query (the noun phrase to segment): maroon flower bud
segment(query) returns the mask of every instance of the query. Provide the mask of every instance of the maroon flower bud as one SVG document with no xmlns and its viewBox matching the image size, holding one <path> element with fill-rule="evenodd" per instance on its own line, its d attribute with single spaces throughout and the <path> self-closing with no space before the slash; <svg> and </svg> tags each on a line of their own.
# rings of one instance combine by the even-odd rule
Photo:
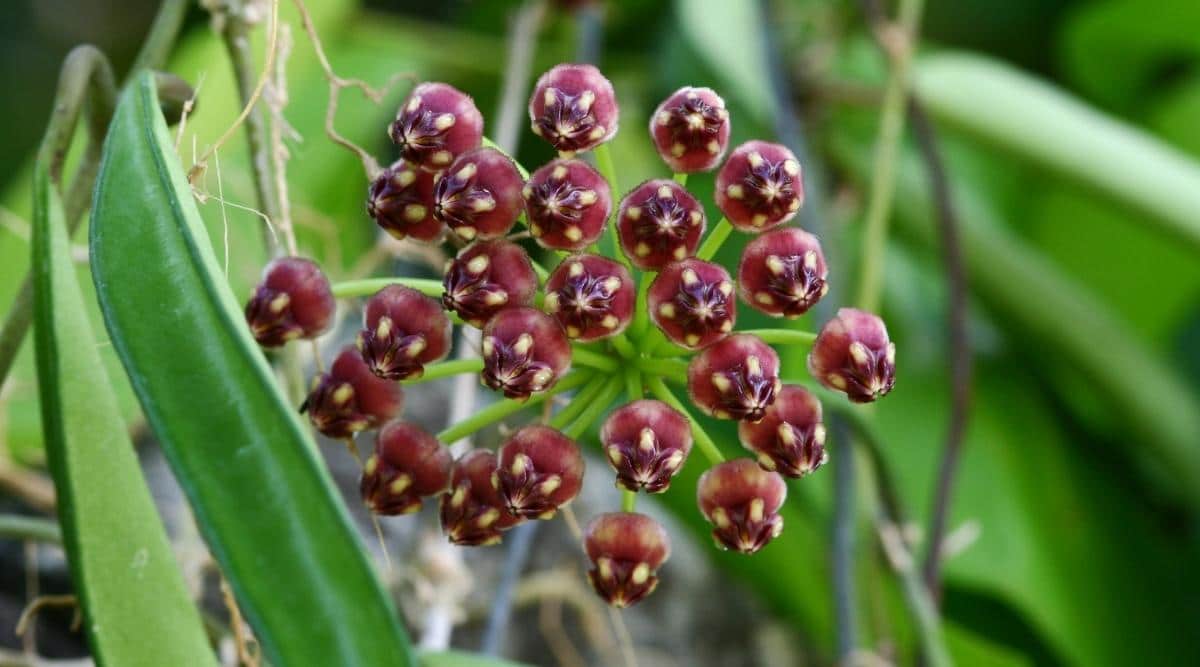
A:
<svg viewBox="0 0 1200 667">
<path fill-rule="evenodd" d="M 660 493 L 668 488 L 672 477 L 678 472 L 689 454 L 693 442 L 689 423 L 686 417 L 662 402 L 655 400 L 637 400 L 621 407 L 611 413 L 602 426 L 600 438 L 609 462 L 616 471 L 618 485 L 633 492 L 642 489 L 649 493 Z"/>
<path fill-rule="evenodd" d="M 749 459 L 742 458 L 717 464 L 702 475 L 697 486 L 697 500 L 702 513 L 713 526 L 712 534 L 719 547 L 747 554 L 755 553 L 781 533 L 783 528 L 783 518 L 777 514 L 786 497 L 787 489 L 784 479 L 777 473 L 764 470 Z"/>
<path fill-rule="evenodd" d="M 529 105 L 529 113 L 533 132 L 547 141 L 562 154 L 569 156 L 578 151 L 589 150 L 609 140 L 617 132 L 619 112 L 612 84 L 596 67 L 586 64 L 560 64 L 543 74 L 537 81 Z"/>
<path fill-rule="evenodd" d="M 390 125 L 389 133 L 393 141 L 399 146 L 403 159 L 428 171 L 435 172 L 445 169 L 457 156 L 480 145 L 483 131 L 483 119 L 470 96 L 444 83 L 422 83 L 414 88 L 399 110 L 395 121 Z"/>
<path fill-rule="evenodd" d="M 504 500 L 494 483 L 497 466 L 496 456 L 489 450 L 478 449 L 469 452 L 455 462 L 449 490 L 441 497 L 440 516 L 443 531 L 452 543 L 463 546 L 479 546 L 500 543 L 501 532 L 521 522 L 521 518 L 510 513 Z"/>
<path fill-rule="evenodd" d="M 736 314 L 736 301 L 733 296 L 734 286 L 726 270 L 719 265 L 693 258 L 668 265 L 655 279 L 649 289 L 647 301 L 653 321 L 671 341 L 690 349 L 703 348 L 726 336 L 734 326 Z"/>
<path fill-rule="evenodd" d="M 424 364 L 441 359 L 448 353 L 450 345 L 450 321 L 436 301 L 411 288 L 400 285 L 389 285 L 378 292 L 368 300 L 364 314 L 364 328 L 357 336 L 357 346 L 371 371 L 379 377 L 389 380 L 418 379 L 424 373 Z"/>
<path fill-rule="evenodd" d="M 403 406 L 403 394 L 399 384 L 378 378 L 372 373 L 363 360 L 361 354 L 353 346 L 346 346 L 337 356 L 329 371 L 314 378 L 311 390 L 300 410 L 307 413 L 314 427 L 325 436 L 337 439 L 347 438 L 360 431 L 377 426 L 398 415 Z"/>
<path fill-rule="evenodd" d="M 826 264 L 817 238 L 801 229 L 787 228 L 772 231 L 752 240 L 746 245 L 738 269 L 738 286 L 741 297 L 748 304 L 766 314 L 791 318 L 799 317 L 815 304 L 828 290 Z"/>
<path fill-rule="evenodd" d="M 538 280 L 528 255 L 520 246 L 505 240 L 475 242 L 459 252 L 456 258 L 449 263 L 443 280 L 444 292 L 441 302 L 445 308 L 456 313 L 467 323 L 480 328 L 496 313 L 505 308 L 532 305 L 538 285 Z"/>
<path fill-rule="evenodd" d="M 656 179 L 641 184 L 622 199 L 617 220 L 617 229 L 622 250 L 635 266 L 644 270 L 660 270 L 671 262 L 683 260 L 695 253 L 706 226 L 705 210 L 696 199 L 674 180 Z"/>
<path fill-rule="evenodd" d="M 792 152 L 782 145 L 759 141 L 749 141 L 735 149 L 718 173 L 715 186 L 716 203 L 725 216 L 735 228 L 747 232 L 758 232 L 774 227 L 791 219 L 803 204 L 804 195 L 800 164 Z"/>
<path fill-rule="evenodd" d="M 612 199 L 609 185 L 602 175 L 586 163 L 575 159 L 553 161 L 534 172 L 522 190 L 531 234 L 544 248 L 573 251 L 582 250 L 600 237 L 612 209 Z"/>
<path fill-rule="evenodd" d="M 832 389 L 844 392 L 851 401 L 862 403 L 874 401 L 891 391 L 895 381 L 895 344 L 890 341 L 884 321 L 873 314 L 853 308 L 843 308 L 821 329 L 808 358 L 808 371 L 824 385 Z"/>
<path fill-rule="evenodd" d="M 585 342 L 606 338 L 622 332 L 632 320 L 636 299 L 636 292 L 633 280 L 628 270 L 618 262 L 596 255 L 580 255 L 564 260 L 547 279 L 544 309 L 555 317 L 570 338 Z"/>
<path fill-rule="evenodd" d="M 811 473 L 825 463 L 827 456 L 824 446 L 826 433 L 822 420 L 822 406 L 813 394 L 799 386 L 785 385 L 778 391 L 775 401 L 766 411 L 764 418 L 759 423 L 739 422 L 739 438 L 746 449 L 757 454 L 760 466 L 767 470 L 776 471 L 785 476 L 799 478 Z"/>
<path fill-rule="evenodd" d="M 433 215 L 464 240 L 497 238 L 505 235 L 511 228 L 520 214 L 523 204 L 521 192 L 523 183 L 520 173 L 511 159 L 495 149 L 483 148 L 467 152 L 456 159 L 436 180 Z"/>
<path fill-rule="evenodd" d="M 359 489 L 364 503 L 374 513 L 384 515 L 408 514 L 419 510 L 424 497 L 440 494 L 448 488 L 453 460 L 448 450 L 439 443 L 436 438 L 415 424 L 393 420 L 383 427 L 377 435 L 374 454 L 365 461 Z"/>
<path fill-rule="evenodd" d="M 622 608 L 635 604 L 654 591 L 659 583 L 656 572 L 670 555 L 670 542 L 666 531 L 657 521 L 643 514 L 620 512 L 600 514 L 590 522 L 584 532 L 584 547 L 594 566 L 588 573 L 589 580 L 596 593 L 612 606 Z"/>
<path fill-rule="evenodd" d="M 297 338 L 314 338 L 328 328 L 336 306 L 329 282 L 317 264 L 309 260 L 297 257 L 284 257 L 272 261 L 264 269 L 262 281 L 245 307 L 245 317 L 253 335 L 259 344 L 266 347 L 277 347 Z"/>
<path fill-rule="evenodd" d="M 555 429 L 540 425 L 525 426 L 511 436 L 500 448 L 495 483 L 512 514 L 525 518 L 547 519 L 553 517 L 557 509 L 571 501 L 580 491 L 584 469 L 584 460 L 577 444 L 572 440 Z"/>
<path fill-rule="evenodd" d="M 688 367 L 688 390 L 693 403 L 706 413 L 716 418 L 743 420 L 754 422 L 762 420 L 767 409 L 774 401 L 781 384 L 779 377 L 779 358 L 775 351 L 758 337 L 747 334 L 735 334 L 713 344 L 694 357 Z"/>
<path fill-rule="evenodd" d="M 370 185 L 367 202 L 367 212 L 383 230 L 396 239 L 414 238 L 420 241 L 433 242 L 441 238 L 445 226 L 433 216 L 434 190 L 434 174 L 416 168 L 401 159 L 382 172 Z"/>
<path fill-rule="evenodd" d="M 724 100 L 709 88 L 682 87 L 660 104 L 650 121 L 650 133 L 660 156 L 675 173 L 688 173 L 708 171 L 717 166 L 728 145 L 730 130 L 729 116 Z"/>
<path fill-rule="evenodd" d="M 527 399 L 530 395 L 551 388 L 570 367 L 571 353 L 569 340 L 557 322 L 549 316 L 533 308 L 523 307 L 502 310 L 489 321 L 482 332 L 482 348 L 484 367 L 481 376 L 484 383 L 489 387 L 503 392 L 506 397 L 521 400 Z"/>
</svg>

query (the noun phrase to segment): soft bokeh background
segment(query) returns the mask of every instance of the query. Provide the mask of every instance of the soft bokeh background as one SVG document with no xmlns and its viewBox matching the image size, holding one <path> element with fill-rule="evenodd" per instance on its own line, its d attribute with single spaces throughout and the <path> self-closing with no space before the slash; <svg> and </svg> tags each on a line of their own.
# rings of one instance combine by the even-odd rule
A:
<svg viewBox="0 0 1200 667">
<path fill-rule="evenodd" d="M 970 283 L 969 327 L 975 369 L 971 415 L 950 521 L 944 612 L 948 644 L 960 665 L 1184 665 L 1200 660 L 1200 587 L 1197 489 L 1192 486 L 1200 449 L 1200 251 L 1115 192 L 1090 186 L 1065 170 L 1051 170 L 1002 141 L 983 139 L 962 116 L 996 114 L 1033 132 L 1045 120 L 998 83 L 987 100 L 945 74 L 946 60 L 966 51 L 1018 69 L 1118 122 L 1200 161 L 1200 4 L 1192 0 L 929 0 L 914 74 L 930 102 L 962 220 Z M 635 642 L 655 664 L 829 664 L 836 651 L 831 566 L 832 467 L 791 486 L 784 535 L 751 559 L 712 551 L 693 502 L 696 461 L 654 511 L 678 516 L 677 541 L 695 537 L 697 546 L 663 572 L 689 585 L 664 585 L 653 612 L 630 616 Z M 714 0 L 604 2 L 600 66 L 616 85 L 624 123 L 613 148 L 623 186 L 666 174 L 643 129 L 656 102 L 682 84 L 709 85 L 724 93 L 734 117 L 734 141 L 775 136 L 780 111 L 772 100 L 757 4 Z M 834 280 L 851 295 L 885 64 L 854 1 L 773 0 L 767 27 L 791 84 L 808 148 L 805 169 L 825 177 L 802 222 L 823 225 Z M 898 388 L 874 410 L 884 454 L 912 523 L 904 528 L 920 553 L 949 414 L 945 289 L 926 178 L 910 137 L 905 140 L 886 266 L 885 315 L 900 351 Z M 27 265 L 28 168 L 48 112 L 59 62 L 70 46 L 90 41 L 107 52 L 120 72 L 130 63 L 157 3 L 19 0 L 6 4 L 0 28 L 0 127 L 0 309 L 9 304 Z M 489 120 L 497 107 L 508 17 L 519 3 L 494 1 L 408 2 L 309 0 L 329 56 L 339 74 L 381 84 L 398 72 L 447 81 L 472 94 Z M 354 156 L 332 145 L 321 132 L 328 88 L 289 2 L 283 5 L 294 43 L 286 62 L 289 98 L 282 114 L 295 130 L 287 174 L 303 246 L 335 276 L 430 272 L 410 255 L 387 245 L 361 261 L 376 244 L 376 229 L 362 211 L 365 180 Z M 855 565 L 858 644 L 866 654 L 903 664 L 915 663 L 913 628 L 875 530 L 873 481 L 860 464 Z M 45 483 L 30 345 L 0 395 L 0 510 L 38 513 Z M 196 7 L 169 69 L 200 87 L 198 107 L 183 133 L 183 159 L 218 136 L 239 110 L 228 61 L 204 11 Z M 337 120 L 341 131 L 387 161 L 395 154 L 383 131 L 407 87 L 402 81 L 378 108 L 346 91 Z M 261 220 L 228 207 L 229 273 L 236 292 L 245 295 L 263 263 Z M 0 645 L 17 646 L 11 622 L 24 604 L 27 564 L 21 544 L 0 541 Z M 580 27 L 571 15 L 550 12 L 538 37 L 534 73 L 574 57 Z M 255 198 L 241 137 L 221 149 L 221 190 L 228 201 L 252 207 Z M 536 664 L 557 664 L 534 614 L 516 617 L 509 654 Z M 46 621 L 42 652 L 77 656 L 82 649 L 64 614 Z M 487 601 L 504 550 L 472 556 L 478 597 Z M 565 634 L 593 664 L 609 664 L 568 609 Z M 517 158 L 532 168 L 551 154 L 523 125 Z M 60 561 L 46 553 L 42 589 L 68 586 Z M 222 255 L 223 215 L 211 198 L 201 206 Z M 410 554 L 419 540 L 414 529 L 394 528 L 394 549 Z M 443 387 L 430 390 L 423 419 L 437 427 Z M 1135 161 L 1102 165 L 1117 175 L 1149 177 Z M 1064 135 L 1059 152 L 1088 156 L 1088 142 Z M 474 649 L 480 623 L 471 621 L 454 644 Z M 618 501 L 605 482 L 595 494 L 595 512 Z M 565 549 L 558 525 L 534 544 Z M 711 202 L 711 176 L 689 184 L 702 199 Z M 802 353 L 785 354 L 793 378 L 803 375 Z M 140 429 L 136 404 L 122 388 L 131 428 Z M 738 451 L 732 428 L 719 431 L 730 452 Z M 707 641 L 713 651 L 691 655 L 683 648 Z M 738 246 L 729 243 L 720 258 L 736 262 Z M 216 194 L 217 176 L 211 167 L 204 188 Z M 664 621 L 691 608 L 687 623 Z"/>
</svg>

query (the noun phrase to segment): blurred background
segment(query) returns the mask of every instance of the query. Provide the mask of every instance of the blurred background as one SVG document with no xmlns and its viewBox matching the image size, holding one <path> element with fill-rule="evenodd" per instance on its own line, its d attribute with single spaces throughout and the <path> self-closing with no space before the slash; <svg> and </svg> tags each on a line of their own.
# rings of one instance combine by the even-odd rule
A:
<svg viewBox="0 0 1200 667">
<path fill-rule="evenodd" d="M 966 269 L 966 328 L 972 365 L 968 418 L 948 518 L 941 608 L 946 640 L 958 665 L 1182 665 L 1200 662 L 1200 222 L 1200 4 L 1192 0 L 927 0 L 912 69 L 914 88 L 936 133 Z M 733 118 L 733 143 L 764 137 L 789 143 L 804 163 L 808 200 L 800 224 L 823 237 L 836 306 L 849 303 L 855 288 L 888 62 L 859 2 L 848 0 L 625 0 L 590 3 L 530 3 L 477 0 L 430 2 L 308 0 L 317 29 L 336 73 L 382 86 L 396 73 L 446 81 L 474 96 L 489 125 L 495 122 L 513 17 L 536 10 L 532 75 L 562 61 L 593 59 L 616 85 L 623 126 L 612 147 L 622 187 L 667 174 L 644 129 L 657 102 L 682 85 L 712 86 L 726 98 Z M 924 553 L 953 402 L 944 243 L 926 163 L 910 127 L 902 138 L 884 276 L 883 315 L 900 350 L 897 389 L 870 412 L 881 460 L 832 444 L 830 466 L 790 486 L 783 536 L 753 558 L 715 551 L 694 503 L 695 464 L 648 511 L 670 523 L 677 550 L 654 597 L 625 616 L 643 665 L 917 664 L 918 636 L 894 570 L 910 566 L 880 545 L 898 536 L 917 558 Z M 392 583 L 413 633 L 420 637 L 452 588 L 455 648 L 486 648 L 533 665 L 620 664 L 608 616 L 586 588 L 569 531 L 557 521 L 509 546 L 448 556 L 429 513 L 384 522 L 393 559 L 406 564 Z M 6 310 L 28 265 L 29 167 L 49 111 L 61 58 L 74 45 L 91 42 L 106 52 L 120 74 L 130 64 L 158 4 L 153 1 L 16 0 L 5 3 L 0 29 L 0 127 L 0 310 Z M 437 275 L 441 255 L 382 239 L 364 211 L 365 179 L 355 156 L 331 144 L 322 131 L 329 89 L 291 3 L 284 2 L 286 98 L 273 102 L 286 124 L 287 180 L 302 247 L 336 279 L 377 275 Z M 54 497 L 42 454 L 31 344 L 0 392 L 0 513 L 52 516 Z M 256 207 L 245 142 L 240 136 L 226 145 L 200 187 L 201 207 L 236 294 L 247 295 L 264 261 L 262 221 L 234 205 Z M 231 68 L 210 12 L 221 0 L 202 0 L 192 9 L 169 69 L 200 90 L 179 145 L 185 164 L 225 129 L 241 108 Z M 190 580 L 218 617 L 224 613 L 210 562 L 126 385 L 118 389 L 151 483 Z M 0 538 L 0 646 L 15 662 L 30 640 L 14 636 L 15 620 L 33 593 L 70 591 L 61 551 Z M 378 106 L 347 89 L 338 108 L 337 128 L 386 163 L 396 155 L 383 130 L 411 84 L 400 79 Z M 87 655 L 67 609 L 41 614 L 34 647 L 41 656 L 70 659 Z M 447 380 L 409 391 L 408 417 L 440 429 L 457 387 Z M 356 468 L 338 443 L 324 443 L 324 452 L 365 532 L 371 527 L 356 498 Z M 593 475 L 577 510 L 583 519 L 618 504 L 606 475 Z M 522 119 L 514 155 L 531 170 L 553 156 Z M 878 519 L 880 470 L 905 512 L 899 525 Z M 839 464 L 855 472 L 838 503 L 853 510 L 835 543 L 835 479 Z M 322 347 L 330 351 L 353 336 L 358 315 L 352 304 Z M 785 378 L 805 375 L 803 350 L 784 352 Z M 701 201 L 712 202 L 712 176 L 688 182 Z M 731 456 L 739 451 L 733 428 L 712 426 Z M 741 241 L 724 246 L 719 260 L 734 264 Z M 744 308 L 742 326 L 767 325 Z M 851 581 L 835 585 L 839 559 Z M 109 350 L 113 380 L 124 377 Z"/>
</svg>

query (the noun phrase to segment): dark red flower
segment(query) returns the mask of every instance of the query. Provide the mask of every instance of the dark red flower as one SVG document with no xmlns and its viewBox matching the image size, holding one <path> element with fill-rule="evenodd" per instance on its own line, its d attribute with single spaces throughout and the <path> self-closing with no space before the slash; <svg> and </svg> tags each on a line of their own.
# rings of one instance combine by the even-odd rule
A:
<svg viewBox="0 0 1200 667">
<path fill-rule="evenodd" d="M 579 251 L 596 241 L 601 235 L 612 208 L 612 197 L 608 183 L 596 170 L 583 161 L 575 159 L 562 159 L 553 161 L 534 172 L 524 186 L 523 192 L 530 233 L 541 246 L 556 250 Z"/>
<path fill-rule="evenodd" d="M 601 514 L 590 522 L 584 532 L 584 544 L 586 552 L 593 565 L 587 576 L 596 593 L 612 606 L 622 608 L 635 604 L 653 592 L 659 583 L 656 572 L 668 558 L 670 553 L 670 542 L 666 531 L 657 521 L 643 514 L 622 512 Z"/>
<path fill-rule="evenodd" d="M 723 99 L 710 88 L 682 87 L 660 104 L 650 121 L 650 134 L 661 157 L 675 173 L 688 173 L 708 171 L 716 167 L 728 146 L 730 131 L 729 115 Z"/>
<path fill-rule="evenodd" d="M 444 292 L 441 302 L 445 308 L 456 313 L 468 324 L 482 328 L 493 315 L 503 309 L 532 305 L 538 285 L 538 280 L 528 255 L 520 246 L 505 240 L 476 241 L 459 252 L 456 258 L 449 263 L 443 280 Z"/>
<path fill-rule="evenodd" d="M 389 132 L 392 139 L 399 147 L 403 159 L 428 171 L 441 171 L 452 163 L 457 156 L 480 145 L 483 131 L 483 119 L 470 96 L 444 83 L 422 83 L 415 87 L 398 111 L 396 120 L 390 125 Z"/>
<path fill-rule="evenodd" d="M 800 165 L 792 152 L 782 145 L 759 141 L 749 141 L 736 148 L 718 172 L 715 188 L 716 203 L 726 217 L 735 228 L 747 232 L 760 232 L 788 221 L 795 215 L 803 203 L 804 193 Z"/>
<path fill-rule="evenodd" d="M 441 445 L 436 438 L 415 424 L 392 420 L 377 433 L 374 453 L 365 462 L 360 484 L 360 493 L 365 505 L 375 514 L 394 515 L 411 513 L 420 509 L 423 498 L 441 493 L 447 489 L 450 480 L 452 460 L 449 450 Z"/>
<path fill-rule="evenodd" d="M 527 399 L 530 395 L 551 388 L 570 367 L 571 353 L 569 340 L 558 323 L 548 315 L 531 307 L 503 309 L 489 321 L 482 332 L 482 351 L 484 366 L 481 376 L 484 383 L 489 387 L 503 392 L 506 397 L 521 400 Z"/>
<path fill-rule="evenodd" d="M 364 362 L 359 351 L 352 346 L 346 346 L 338 355 L 327 373 L 323 373 L 314 378 L 311 391 L 301 408 L 302 413 L 306 411 L 313 426 L 328 438 L 345 439 L 360 431 L 377 426 L 398 415 L 403 406 L 403 393 L 397 383 L 381 379 L 374 375 Z"/>
<path fill-rule="evenodd" d="M 744 421 L 739 424 L 739 438 L 745 448 L 757 454 L 759 464 L 766 470 L 776 471 L 785 476 L 799 478 L 811 473 L 825 463 L 827 456 L 825 449 L 826 430 L 822 422 L 822 405 L 812 393 L 799 386 L 785 385 L 778 391 L 775 401 L 766 411 L 764 418 L 757 423 Z"/>
<path fill-rule="evenodd" d="M 884 321 L 872 314 L 854 308 L 843 308 L 821 329 L 808 358 L 808 369 L 815 378 L 829 388 L 846 393 L 850 401 L 862 403 L 874 401 L 891 391 L 895 381 L 895 344 L 890 341 Z"/>
<path fill-rule="evenodd" d="M 693 402 L 707 414 L 722 419 L 760 421 L 773 401 L 781 384 L 778 376 L 780 359 L 773 349 L 756 336 L 745 334 L 735 334 L 713 344 L 694 357 L 688 368 L 688 391 Z"/>
<path fill-rule="evenodd" d="M 520 173 L 511 159 L 493 148 L 479 148 L 460 155 L 436 181 L 433 212 L 436 218 L 446 224 L 450 230 L 464 240 L 500 238 L 512 228 L 523 207 L 522 192 L 523 181 Z"/>
<path fill-rule="evenodd" d="M 412 238 L 420 241 L 433 242 L 441 239 L 445 226 L 433 216 L 434 194 L 434 174 L 414 167 L 401 159 L 381 172 L 370 185 L 367 202 L 367 212 L 381 228 L 396 239 Z"/>
<path fill-rule="evenodd" d="M 755 238 L 746 245 L 738 268 L 738 286 L 741 297 L 749 305 L 769 315 L 793 318 L 803 314 L 828 292 L 826 265 L 819 242 L 815 236 L 797 228 L 786 228 L 772 231 Z"/>
<path fill-rule="evenodd" d="M 495 483 L 497 464 L 496 456 L 490 451 L 479 449 L 467 453 L 455 462 L 449 490 L 442 496 L 440 504 L 440 518 L 443 531 L 451 542 L 463 546 L 479 546 L 497 544 L 501 539 L 501 533 L 524 520 L 509 512 L 506 504 Z"/>
<path fill-rule="evenodd" d="M 496 474 L 496 484 L 511 513 L 522 518 L 547 519 L 553 517 L 557 509 L 571 501 L 580 491 L 584 469 L 584 460 L 577 444 L 572 440 L 555 429 L 540 425 L 525 426 L 511 436 L 499 450 L 499 461 Z"/>
<path fill-rule="evenodd" d="M 618 129 L 619 111 L 612 84 L 596 67 L 586 64 L 560 64 L 543 74 L 536 83 L 529 105 L 529 113 L 533 132 L 547 141 L 564 156 L 591 149 L 611 139 Z"/>
<path fill-rule="evenodd" d="M 312 261 L 297 257 L 284 257 L 272 261 L 265 267 L 262 280 L 245 307 L 245 316 L 252 333 L 259 344 L 266 347 L 276 347 L 298 338 L 314 338 L 328 328 L 336 306 L 328 280 L 318 266 Z"/>
<path fill-rule="evenodd" d="M 668 488 L 672 477 L 679 471 L 691 450 L 693 442 L 689 423 L 686 417 L 663 402 L 655 400 L 636 400 L 613 411 L 603 424 L 600 434 L 600 439 L 610 464 L 617 472 L 617 485 L 632 491 L 644 490 L 649 493 L 660 493 Z"/>
<path fill-rule="evenodd" d="M 656 324 L 671 341 L 690 349 L 701 349 L 725 337 L 734 326 L 736 315 L 736 306 L 733 283 L 725 269 L 719 265 L 693 258 L 668 265 L 655 279 L 649 288 L 648 301 L 651 316 Z"/>
<path fill-rule="evenodd" d="M 620 204 L 617 220 L 617 229 L 622 250 L 635 266 L 644 270 L 660 270 L 671 262 L 683 260 L 695 253 L 706 226 L 704 210 L 698 201 L 679 184 L 669 179 L 657 179 L 644 182 L 625 196 Z"/>
<path fill-rule="evenodd" d="M 632 319 L 636 300 L 636 289 L 632 278 L 627 269 L 617 262 L 597 255 L 580 255 L 564 260 L 549 277 L 546 284 L 545 308 L 562 326 L 568 337 L 585 342 L 601 339 L 621 333 Z"/>
<path fill-rule="evenodd" d="M 411 288 L 400 285 L 389 285 L 378 292 L 368 300 L 364 313 L 364 329 L 358 333 L 357 346 L 371 371 L 381 378 L 389 380 L 418 379 L 424 372 L 424 365 L 445 357 L 450 347 L 450 321 L 436 301 Z"/>
<path fill-rule="evenodd" d="M 787 488 L 782 477 L 777 473 L 764 470 L 752 460 L 743 458 L 717 464 L 702 475 L 697 486 L 697 500 L 702 513 L 713 526 L 712 534 L 718 546 L 747 554 L 755 553 L 781 533 L 783 528 L 783 518 L 777 513 L 786 498 Z"/>
</svg>

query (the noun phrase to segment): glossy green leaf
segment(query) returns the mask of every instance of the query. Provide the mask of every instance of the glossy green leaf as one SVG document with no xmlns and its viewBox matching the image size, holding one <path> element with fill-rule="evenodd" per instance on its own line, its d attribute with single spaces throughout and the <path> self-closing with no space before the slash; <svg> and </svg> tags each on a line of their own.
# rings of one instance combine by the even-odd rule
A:
<svg viewBox="0 0 1200 667">
<path fill-rule="evenodd" d="M 426 652 L 421 654 L 420 659 L 421 667 L 526 667 L 524 663 L 520 663 L 489 656 L 459 651 L 443 651 L 439 652 Z"/>
<path fill-rule="evenodd" d="M 91 243 L 93 274 L 108 329 L 146 415 L 192 505 L 199 524 L 269 659 L 275 664 L 363 666 L 413 664 L 406 637 L 324 468 L 306 429 L 280 391 L 263 356 L 246 329 L 237 302 L 224 281 L 158 109 L 152 80 L 145 76 L 133 85 L 120 102 L 108 139 L 93 208 Z"/>
<path fill-rule="evenodd" d="M 216 665 L 194 603 L 190 598 L 144 479 L 98 352 L 71 258 L 61 204 L 44 168 L 35 171 L 32 261 L 35 271 L 35 342 L 46 453 L 55 482 L 62 535 L 75 585 L 86 618 L 85 627 L 92 653 L 99 664 L 117 666 Z"/>
</svg>

